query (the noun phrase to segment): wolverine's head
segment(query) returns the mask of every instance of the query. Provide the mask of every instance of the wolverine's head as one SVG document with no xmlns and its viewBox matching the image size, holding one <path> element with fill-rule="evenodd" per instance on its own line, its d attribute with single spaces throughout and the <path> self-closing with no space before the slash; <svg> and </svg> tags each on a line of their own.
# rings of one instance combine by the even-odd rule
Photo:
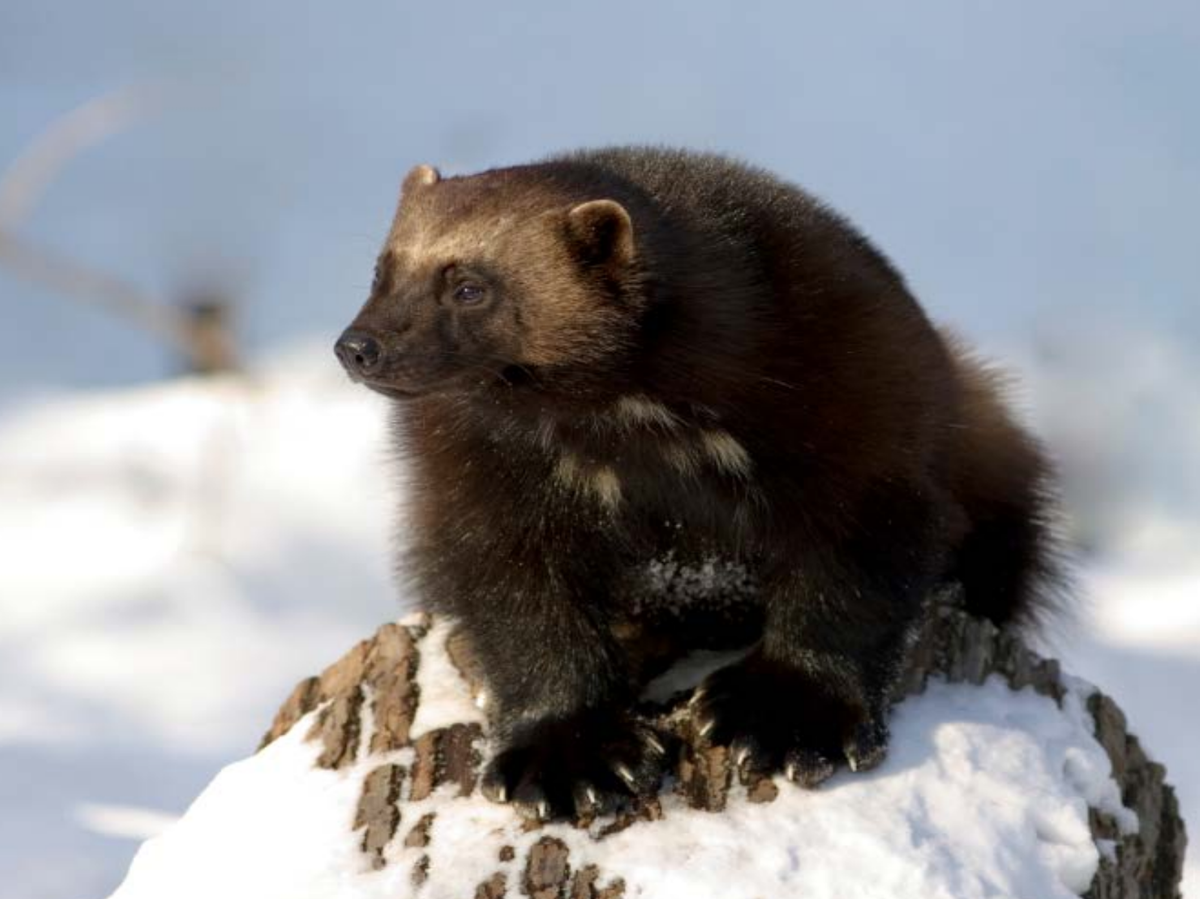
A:
<svg viewBox="0 0 1200 899">
<path fill-rule="evenodd" d="M 398 210 L 378 261 L 369 300 L 336 344 L 336 354 L 351 377 L 386 395 L 402 398 L 437 392 L 471 390 L 514 383 L 531 376 L 541 384 L 616 364 L 636 324 L 639 303 L 630 288 L 637 259 L 633 223 L 624 206 L 608 198 L 587 199 L 533 167 L 503 169 L 467 177 L 442 179 L 432 166 L 416 166 L 404 180 Z"/>
</svg>

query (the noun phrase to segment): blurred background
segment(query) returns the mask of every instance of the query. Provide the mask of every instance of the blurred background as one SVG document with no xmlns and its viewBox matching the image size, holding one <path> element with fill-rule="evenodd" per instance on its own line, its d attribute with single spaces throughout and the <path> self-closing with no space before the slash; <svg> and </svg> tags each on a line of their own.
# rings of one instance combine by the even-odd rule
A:
<svg viewBox="0 0 1200 899">
<path fill-rule="evenodd" d="M 1067 524 L 1078 549 L 1079 613 L 1050 638 L 1071 669 L 1117 696 L 1153 755 L 1167 764 L 1194 833 L 1200 831 L 1200 721 L 1187 703 L 1200 685 L 1200 262 L 1195 221 L 1200 202 L 1200 8 L 1193 1 L 882 4 L 564 2 L 525 7 L 463 0 L 343 3 L 7 0 L 0 7 L 0 878 L 3 899 L 102 898 L 118 884 L 139 842 L 178 815 L 222 766 L 249 753 L 289 688 L 408 605 L 390 581 L 392 521 L 403 496 L 382 439 L 384 402 L 346 385 L 329 348 L 364 298 L 404 171 L 422 161 L 456 174 L 597 143 L 660 142 L 732 152 L 803 184 L 851 216 L 899 265 L 929 310 L 1014 372 L 1021 409 L 1062 462 Z M 1200 897 L 1200 864 L 1191 861 L 1185 891 Z"/>
</svg>

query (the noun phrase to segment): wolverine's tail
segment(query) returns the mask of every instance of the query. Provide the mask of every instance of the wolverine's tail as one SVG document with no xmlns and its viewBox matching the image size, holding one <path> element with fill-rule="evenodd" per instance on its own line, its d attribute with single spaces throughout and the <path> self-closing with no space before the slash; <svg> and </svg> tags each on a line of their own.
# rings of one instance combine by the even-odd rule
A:
<svg viewBox="0 0 1200 899">
<path fill-rule="evenodd" d="M 1054 610 L 1064 584 L 1060 555 L 1051 522 L 1053 503 L 1053 469 L 1038 442 L 1017 424 L 1003 401 L 1003 376 L 974 359 L 950 340 L 961 384 L 960 410 L 952 440 L 952 460 L 955 467 L 954 492 L 968 519 L 968 528 L 954 556 L 951 575 L 962 584 L 967 611 L 1001 624 L 1032 625 Z"/>
</svg>

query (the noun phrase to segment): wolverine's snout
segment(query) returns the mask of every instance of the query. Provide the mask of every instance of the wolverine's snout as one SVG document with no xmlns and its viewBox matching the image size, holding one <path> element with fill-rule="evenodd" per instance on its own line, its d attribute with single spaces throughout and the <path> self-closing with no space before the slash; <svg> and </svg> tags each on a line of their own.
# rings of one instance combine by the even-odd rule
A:
<svg viewBox="0 0 1200 899">
<path fill-rule="evenodd" d="M 380 331 L 360 326 L 356 321 L 341 334 L 334 347 L 336 356 L 351 379 L 391 398 L 408 399 L 447 385 L 457 371 L 448 365 L 442 354 L 414 351 L 413 341 L 398 338 L 392 331 Z"/>
<path fill-rule="evenodd" d="M 380 368 L 382 356 L 380 344 L 375 338 L 365 332 L 352 327 L 343 332 L 335 345 L 335 352 L 340 362 L 352 378 L 359 379 L 370 376 Z"/>
</svg>

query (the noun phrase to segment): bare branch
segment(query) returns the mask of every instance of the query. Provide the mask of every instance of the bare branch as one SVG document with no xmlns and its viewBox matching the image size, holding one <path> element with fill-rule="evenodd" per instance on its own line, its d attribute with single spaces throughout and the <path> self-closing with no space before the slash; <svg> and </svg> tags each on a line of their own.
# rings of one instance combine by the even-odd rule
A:
<svg viewBox="0 0 1200 899">
<path fill-rule="evenodd" d="M 133 284 L 89 267 L 55 251 L 36 246 L 23 238 L 0 230 L 0 264 L 28 280 L 42 285 L 73 298 L 96 306 L 121 317 L 165 340 L 186 353 L 191 354 L 189 327 L 183 317 L 170 305 L 152 299 Z"/>
<path fill-rule="evenodd" d="M 161 108 L 167 92 L 161 85 L 134 85 L 92 99 L 63 116 L 38 136 L 32 143 L 8 168 L 0 179 L 0 230 L 13 230 L 26 217 L 42 194 L 65 165 L 82 152 L 130 126 L 137 120 Z"/>
<path fill-rule="evenodd" d="M 163 106 L 167 91 L 160 85 L 135 85 L 92 99 L 59 119 L 40 135 L 0 178 L 0 263 L 26 279 L 116 315 L 162 339 L 183 353 L 194 371 L 228 370 L 236 365 L 236 351 L 226 309 L 211 301 L 182 310 L 127 281 L 55 250 L 41 246 L 17 234 L 18 227 L 64 166 L 80 153 Z"/>
</svg>

